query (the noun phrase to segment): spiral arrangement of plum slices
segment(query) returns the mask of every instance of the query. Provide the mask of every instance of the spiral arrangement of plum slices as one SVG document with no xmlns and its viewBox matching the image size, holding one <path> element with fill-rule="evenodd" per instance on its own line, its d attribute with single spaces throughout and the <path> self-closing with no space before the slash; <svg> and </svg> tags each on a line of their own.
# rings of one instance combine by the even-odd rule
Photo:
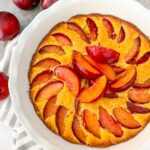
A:
<svg viewBox="0 0 150 150">
<path fill-rule="evenodd" d="M 96 14 L 90 15 L 79 15 L 71 18 L 68 22 L 64 22 L 56 25 L 44 39 L 39 46 L 33 57 L 29 72 L 30 90 L 30 96 L 37 113 L 49 129 L 58 134 L 71 143 L 84 144 L 91 146 L 108 146 L 128 140 L 142 130 L 148 122 L 150 118 L 150 59 L 150 41 L 142 32 L 133 25 L 127 22 L 113 16 L 108 16 Z"/>
</svg>

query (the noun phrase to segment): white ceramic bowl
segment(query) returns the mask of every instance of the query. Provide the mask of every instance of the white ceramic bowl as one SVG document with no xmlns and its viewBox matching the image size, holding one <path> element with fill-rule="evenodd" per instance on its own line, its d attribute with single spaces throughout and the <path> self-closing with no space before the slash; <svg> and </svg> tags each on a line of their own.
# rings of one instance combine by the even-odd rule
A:
<svg viewBox="0 0 150 150">
<path fill-rule="evenodd" d="M 49 9 L 41 12 L 23 32 L 21 35 L 16 48 L 13 52 L 10 69 L 10 83 L 9 81 L 10 95 L 17 115 L 20 120 L 25 127 L 27 131 L 36 142 L 44 147 L 49 150 L 53 149 L 78 150 L 95 150 L 97 149 L 81 145 L 76 145 L 69 143 L 58 136 L 49 131 L 38 117 L 36 114 L 30 101 L 28 93 L 29 87 L 27 75 L 30 63 L 32 56 L 36 49 L 39 43 L 42 39 L 54 25 L 62 21 L 66 21 L 71 17 L 78 14 L 85 14 L 96 13 L 109 14 L 114 15 L 123 19 L 131 22 L 138 26 L 145 34 L 150 35 L 150 29 L 149 25 L 150 21 L 150 11 L 142 6 L 137 2 L 133 0 L 60 0 Z M 140 149 L 148 150 L 148 147 L 150 147 L 150 141 L 149 137 L 150 133 L 150 125 L 148 125 L 143 131 L 134 138 L 128 141 L 105 149 L 111 150 L 115 150 L 119 149 L 124 150 L 128 149 L 131 150 L 142 150 Z"/>
</svg>

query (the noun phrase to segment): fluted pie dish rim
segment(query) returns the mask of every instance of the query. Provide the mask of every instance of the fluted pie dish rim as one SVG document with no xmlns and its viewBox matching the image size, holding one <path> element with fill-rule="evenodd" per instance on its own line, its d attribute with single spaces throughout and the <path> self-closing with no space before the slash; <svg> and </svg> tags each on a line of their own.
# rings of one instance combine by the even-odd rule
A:
<svg viewBox="0 0 150 150">
<path fill-rule="evenodd" d="M 51 23 L 45 20 L 50 17 L 53 13 L 58 12 L 55 9 L 59 7 L 60 10 L 63 9 L 69 5 L 79 5 L 77 0 L 70 2 L 66 2 L 65 0 L 56 3 L 51 9 L 45 11 L 38 15 L 32 23 L 25 30 L 19 39 L 18 44 L 14 51 L 18 53 L 13 53 L 13 58 L 12 56 L 10 71 L 11 74 L 9 86 L 10 85 L 11 96 L 13 100 L 13 104 L 16 108 L 15 110 L 19 118 L 25 126 L 28 132 L 32 136 L 35 141 L 44 146 L 48 149 L 50 147 L 65 148 L 66 150 L 69 145 L 72 147 L 72 150 L 80 149 L 84 149 L 85 146 L 76 146 L 66 142 L 58 137 L 51 133 L 47 134 L 47 130 L 37 117 L 34 111 L 30 102 L 27 102 L 27 97 L 28 93 L 27 92 L 28 87 L 27 76 L 26 78 L 28 68 L 30 63 L 31 57 L 42 38 L 48 33 L 49 29 L 59 22 L 64 21 L 77 14 L 88 14 L 93 13 L 93 10 L 80 10 L 78 13 L 73 10 L 71 11 L 73 12 L 67 15 L 67 11 L 63 20 L 58 14 L 58 18 L 52 19 Z M 150 35 L 150 31 L 146 27 L 146 23 L 140 24 L 141 20 L 136 19 L 132 13 L 133 17 L 128 16 L 124 19 L 126 12 L 121 11 L 121 12 L 118 16 L 116 8 L 115 8 L 110 11 L 106 10 L 111 6 L 106 6 L 106 2 L 99 1 L 95 0 L 95 4 L 101 4 L 104 8 L 93 6 L 98 10 L 100 8 L 98 13 L 114 15 L 128 21 L 132 22 L 142 30 L 146 35 Z M 144 10 L 143 15 L 150 13 L 136 2 L 133 2 L 139 9 Z M 116 0 L 116 6 L 127 5 L 132 5 L 127 1 L 122 3 Z M 110 148 L 116 149 L 123 146 L 120 145 L 131 145 L 129 141 Z M 90 2 L 87 4 L 84 0 L 80 3 L 85 3 L 88 9 L 90 5 Z M 142 20 L 150 19 L 148 15 Z M 86 149 L 90 150 L 95 148 L 86 147 Z M 42 22 L 42 21 L 46 21 L 41 28 Z M 20 84 L 23 79 L 24 79 L 22 87 Z M 140 138 L 141 134 L 135 138 Z M 47 26 L 46 22 L 51 24 Z M 148 125 L 147 127 L 143 132 L 148 129 Z M 57 146 L 58 141 L 61 143 Z M 115 1 L 111 0 L 110 3 Z M 26 45 L 28 42 L 28 46 Z M 134 141 L 134 139 L 130 142 Z M 49 145 L 49 141 L 51 141 L 50 143 Z M 39 31 L 36 30 L 39 29 Z M 43 131 L 37 131 L 42 130 Z M 22 57 L 25 56 L 27 57 Z"/>
</svg>

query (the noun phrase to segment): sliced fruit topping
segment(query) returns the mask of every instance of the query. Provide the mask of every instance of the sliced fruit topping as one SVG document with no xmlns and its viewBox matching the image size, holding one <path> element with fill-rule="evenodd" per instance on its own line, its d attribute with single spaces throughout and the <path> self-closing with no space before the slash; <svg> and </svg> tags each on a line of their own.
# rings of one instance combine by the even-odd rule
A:
<svg viewBox="0 0 150 150">
<path fill-rule="evenodd" d="M 95 74 L 86 70 L 85 69 L 85 68 L 75 61 L 74 62 L 74 68 L 81 77 L 84 77 L 88 79 L 96 79 L 99 75 L 100 77 L 100 72 L 99 74 Z"/>
<path fill-rule="evenodd" d="M 118 38 L 117 40 L 119 44 L 120 43 L 123 42 L 125 38 L 125 32 L 123 27 L 121 26 Z"/>
<path fill-rule="evenodd" d="M 39 91 L 36 96 L 35 100 L 36 102 L 41 101 L 47 100 L 55 96 L 60 92 L 64 85 L 63 82 L 59 81 L 55 81 L 57 82 L 52 82 L 48 84 L 41 89 Z"/>
<path fill-rule="evenodd" d="M 132 86 L 135 88 L 143 89 L 144 88 L 150 88 L 150 78 L 146 80 L 146 82 L 145 80 L 143 84 L 140 84 L 136 83 Z"/>
<path fill-rule="evenodd" d="M 112 81 L 116 79 L 116 74 L 111 66 L 107 64 L 103 64 L 97 63 L 92 59 L 88 56 L 84 56 L 84 57 L 89 63 L 103 74 L 107 76 L 108 79 Z"/>
<path fill-rule="evenodd" d="M 75 104 L 74 105 L 76 114 L 79 114 L 80 112 L 81 107 L 80 106 L 80 102 L 77 100 L 75 100 Z"/>
<path fill-rule="evenodd" d="M 8 83 L 8 79 L 9 79 L 7 75 L 6 75 L 2 72 L 0 72 L 0 101 L 6 98 L 9 94 Z"/>
<path fill-rule="evenodd" d="M 60 55 L 64 55 L 65 53 L 65 52 L 62 48 L 55 45 L 47 45 L 43 47 L 38 51 L 40 54 L 49 53 L 56 53 Z"/>
<path fill-rule="evenodd" d="M 141 41 L 140 37 L 137 37 L 134 41 L 132 47 L 129 51 L 127 55 L 126 54 L 125 59 L 126 63 L 133 63 L 138 55 L 140 51 Z"/>
<path fill-rule="evenodd" d="M 86 137 L 87 137 L 82 128 L 82 125 L 79 120 L 77 116 L 76 115 L 73 121 L 72 128 L 73 132 L 76 137 L 81 143 L 85 143 L 86 141 Z"/>
<path fill-rule="evenodd" d="M 100 106 L 99 108 L 100 120 L 99 118 L 100 123 L 102 126 L 102 127 L 106 129 L 117 137 L 121 137 L 123 135 L 123 131 L 122 131 L 121 127 L 117 121 L 110 115 L 109 114 L 106 110 L 105 108 L 104 110 L 104 108 Z"/>
<path fill-rule="evenodd" d="M 50 67 L 54 67 L 61 64 L 60 63 L 60 62 L 54 59 L 48 58 L 42 60 L 33 66 L 37 67 L 41 67 L 47 69 L 52 68 Z"/>
<path fill-rule="evenodd" d="M 136 65 L 142 64 L 149 60 L 150 56 L 150 51 L 149 51 L 146 53 L 138 59 L 137 59 L 135 63 L 138 64 Z"/>
<path fill-rule="evenodd" d="M 83 77 L 87 78 L 88 79 L 95 79 L 102 74 L 96 69 L 86 60 L 85 59 L 82 54 L 78 52 L 74 52 L 74 58 L 73 62 L 74 68 L 78 73 L 79 74 Z"/>
<path fill-rule="evenodd" d="M 105 75 L 106 75 L 109 80 L 114 81 L 116 78 L 116 74 L 113 70 L 111 66 L 106 64 L 100 64 L 98 65 L 99 71 L 100 71 Z"/>
<path fill-rule="evenodd" d="M 116 74 L 119 74 L 125 71 L 125 69 L 115 65 L 111 65 Z"/>
<path fill-rule="evenodd" d="M 113 25 L 112 24 L 108 19 L 104 18 L 102 20 L 103 24 L 106 28 L 108 33 L 109 38 L 114 39 L 116 38 L 116 34 L 115 34 Z"/>
<path fill-rule="evenodd" d="M 91 86 L 87 88 L 83 88 L 79 94 L 79 97 L 78 95 L 77 100 L 81 102 L 88 103 L 93 101 L 97 99 L 102 96 L 105 90 L 107 84 L 107 80 L 106 76 L 101 76 L 103 77 L 98 77 L 100 78 L 96 79 L 95 83 Z"/>
<path fill-rule="evenodd" d="M 135 120 L 131 113 L 127 112 L 126 109 L 125 109 L 121 107 L 117 107 L 119 108 L 115 108 L 113 112 L 114 114 L 114 115 L 119 122 L 121 124 L 125 127 L 131 129 L 135 129 L 141 127 L 140 123 Z"/>
<path fill-rule="evenodd" d="M 50 98 L 47 103 L 44 109 L 43 114 L 44 119 L 46 119 L 51 116 L 55 114 L 56 114 L 58 106 L 56 105 L 57 97 L 56 96 L 51 98 Z"/>
<path fill-rule="evenodd" d="M 113 91 L 117 91 L 117 92 L 126 90 L 127 89 L 134 84 L 134 83 L 136 76 L 137 72 L 135 67 L 134 66 L 130 66 L 128 69 L 121 74 L 120 75 L 116 80 L 117 81 L 113 81 L 115 82 L 111 84 L 111 90 Z"/>
<path fill-rule="evenodd" d="M 150 88 L 146 89 L 132 88 L 134 89 L 130 89 L 128 92 L 128 95 L 129 99 L 133 102 L 142 104 L 150 102 Z"/>
<path fill-rule="evenodd" d="M 118 95 L 114 92 L 111 90 L 109 85 L 107 85 L 106 91 L 104 95 L 104 97 L 109 98 L 118 98 Z"/>
<path fill-rule="evenodd" d="M 66 120 L 68 110 L 63 106 L 59 106 L 56 113 L 56 124 L 60 135 L 63 136 L 65 131 L 65 126 L 66 128 L 65 123 L 65 118 Z"/>
<path fill-rule="evenodd" d="M 91 18 L 87 18 L 86 22 L 89 28 L 90 32 L 90 38 L 93 42 L 94 41 L 97 39 L 98 35 L 98 29 L 95 23 Z"/>
<path fill-rule="evenodd" d="M 87 45 L 86 50 L 89 56 L 97 62 L 100 63 L 106 63 L 111 64 L 117 62 L 118 62 L 118 60 L 120 55 L 121 54 L 116 51 L 108 48 L 107 48 L 99 46 L 88 46 Z"/>
<path fill-rule="evenodd" d="M 81 27 L 75 23 L 71 22 L 68 23 L 68 28 L 72 30 L 73 30 L 79 34 L 82 40 L 89 44 L 90 42 L 87 36 Z"/>
<path fill-rule="evenodd" d="M 35 86 L 46 82 L 48 81 L 52 78 L 53 72 L 51 71 L 45 71 L 41 73 L 36 76 L 33 80 L 31 86 Z"/>
<path fill-rule="evenodd" d="M 66 84 L 70 92 L 75 96 L 77 96 L 79 92 L 80 86 L 80 79 L 78 77 L 71 68 L 63 66 L 59 66 L 57 67 L 56 67 L 54 72 L 56 76 L 57 77 L 62 80 L 65 81 Z"/>
<path fill-rule="evenodd" d="M 51 34 L 56 38 L 56 40 L 64 45 L 71 46 L 72 46 L 72 42 L 69 37 L 61 33 L 53 33 L 55 34 Z"/>
<path fill-rule="evenodd" d="M 145 108 L 137 105 L 133 103 L 127 102 L 127 107 L 131 113 L 142 113 L 140 114 L 150 113 L 150 109 L 149 108 Z"/>
<path fill-rule="evenodd" d="M 99 122 L 95 113 L 91 113 L 90 111 L 86 110 L 84 110 L 83 119 L 85 128 L 95 136 L 99 138 L 100 138 L 100 126 Z"/>
</svg>

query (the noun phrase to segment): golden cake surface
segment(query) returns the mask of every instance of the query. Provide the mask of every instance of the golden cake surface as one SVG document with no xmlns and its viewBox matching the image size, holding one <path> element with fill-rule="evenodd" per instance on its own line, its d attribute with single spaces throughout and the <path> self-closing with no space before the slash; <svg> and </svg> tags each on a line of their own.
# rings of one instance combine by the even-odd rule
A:
<svg viewBox="0 0 150 150">
<path fill-rule="evenodd" d="M 63 22 L 55 26 L 41 42 L 33 56 L 29 71 L 30 94 L 30 98 L 38 115 L 48 128 L 55 133 L 60 135 L 67 141 L 78 144 L 84 144 L 95 147 L 104 147 L 119 143 L 127 140 L 139 133 L 146 125 L 150 118 L 150 41 L 139 29 L 130 23 L 122 20 L 117 17 L 97 14 L 92 14 L 90 15 L 80 15 L 73 17 L 67 22 Z"/>
</svg>

